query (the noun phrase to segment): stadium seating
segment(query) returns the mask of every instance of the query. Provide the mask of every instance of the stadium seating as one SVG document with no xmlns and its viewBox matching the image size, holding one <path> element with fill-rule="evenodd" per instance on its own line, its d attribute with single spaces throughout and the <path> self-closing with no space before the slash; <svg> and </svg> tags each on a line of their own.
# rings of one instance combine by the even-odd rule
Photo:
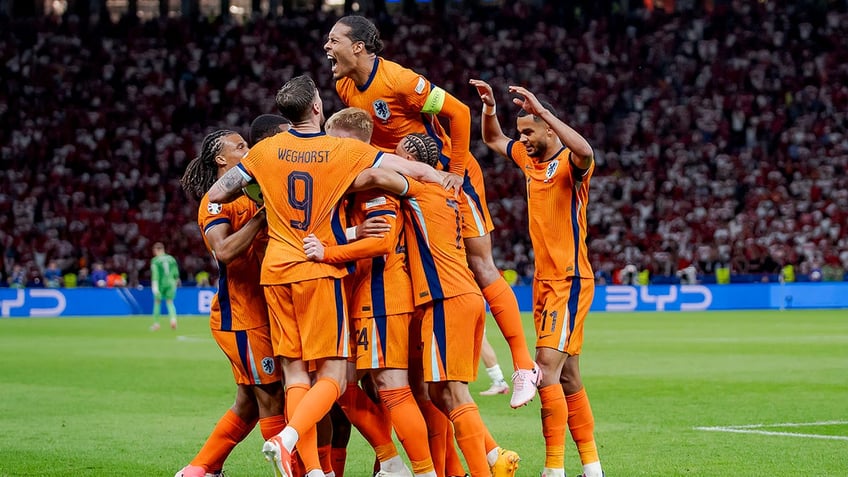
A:
<svg viewBox="0 0 848 477">
<path fill-rule="evenodd" d="M 441 24 L 397 17 L 380 24 L 388 47 L 384 55 L 421 72 L 472 107 L 472 151 L 484 167 L 491 209 L 497 228 L 493 235 L 495 255 L 500 267 L 517 271 L 521 281 L 533 275 L 521 171 L 489 152 L 479 139 L 479 101 L 466 79 L 473 76 L 490 81 L 497 90 L 501 123 L 512 134 L 516 108 L 509 106 L 506 85 L 522 84 L 559 107 L 560 116 L 587 137 L 595 150 L 597 163 L 589 207 L 591 257 L 598 276 L 612 283 L 628 263 L 648 271 L 655 282 L 675 282 L 690 265 L 702 280 L 715 280 L 715 269 L 729 267 L 736 279 L 775 280 L 784 265 L 793 265 L 799 278 L 826 267 L 838 279 L 848 270 L 848 95 L 848 14 L 841 9 L 819 11 L 767 2 L 740 2 L 717 19 L 707 14 L 643 14 L 589 19 L 565 26 L 543 12 L 490 10 L 474 19 L 457 17 Z M 0 30 L 0 149 L 4 165 L 0 180 L 0 243 L 3 247 L 2 285 L 8 284 L 16 264 L 26 269 L 32 286 L 51 259 L 68 273 L 101 261 L 109 271 L 126 272 L 130 286 L 147 280 L 151 244 L 163 240 L 189 278 L 202 271 L 215 273 L 194 222 L 197 204 L 185 198 L 178 180 L 206 132 L 226 127 L 245 132 L 254 116 L 273 111 L 275 90 L 294 73 L 310 72 L 320 85 L 328 112 L 340 108 L 321 45 L 334 19 L 321 12 L 284 19 L 257 19 L 246 25 L 168 19 L 139 25 L 106 23 L 84 30 L 73 17 L 4 21 Z"/>
</svg>

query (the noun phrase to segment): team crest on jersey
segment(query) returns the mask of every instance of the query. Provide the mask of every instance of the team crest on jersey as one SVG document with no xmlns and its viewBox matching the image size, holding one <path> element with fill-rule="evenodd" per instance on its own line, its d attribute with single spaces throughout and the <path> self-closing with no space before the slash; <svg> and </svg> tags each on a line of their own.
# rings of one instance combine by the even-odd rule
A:
<svg viewBox="0 0 848 477">
<path fill-rule="evenodd" d="M 376 117 L 384 121 L 386 121 L 390 117 L 391 113 L 388 104 L 383 99 L 378 99 L 373 102 L 373 107 Z"/>
<path fill-rule="evenodd" d="M 550 180 L 555 174 L 558 168 L 559 161 L 555 159 L 550 162 L 546 168 L 545 177 L 546 177 L 546 181 Z"/>
<path fill-rule="evenodd" d="M 275 362 L 273 358 L 269 357 L 264 357 L 261 363 L 264 372 L 269 375 L 273 375 L 275 372 Z"/>
<path fill-rule="evenodd" d="M 207 207 L 207 211 L 211 214 L 215 215 L 221 213 L 222 209 L 222 205 L 218 203 L 209 202 Z"/>
</svg>

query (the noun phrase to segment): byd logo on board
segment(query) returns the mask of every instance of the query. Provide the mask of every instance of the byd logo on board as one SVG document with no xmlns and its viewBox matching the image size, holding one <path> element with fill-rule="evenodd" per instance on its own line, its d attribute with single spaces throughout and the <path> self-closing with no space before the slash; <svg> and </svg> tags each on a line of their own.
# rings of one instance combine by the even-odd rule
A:
<svg viewBox="0 0 848 477">
<path fill-rule="evenodd" d="M 659 286 L 604 286 L 606 293 L 604 307 L 605 311 L 663 311 L 667 309 L 686 311 L 698 311 L 708 309 L 712 303 L 713 299 L 712 293 L 707 286 L 700 285 L 671 285 L 667 287 Z M 666 293 L 655 293 L 662 290 Z"/>
<path fill-rule="evenodd" d="M 61 291 L 53 289 L 17 289 L 14 298 L 0 300 L 0 316 L 4 317 L 17 316 L 43 317 L 58 316 L 65 310 L 67 303 L 66 298 Z"/>
</svg>

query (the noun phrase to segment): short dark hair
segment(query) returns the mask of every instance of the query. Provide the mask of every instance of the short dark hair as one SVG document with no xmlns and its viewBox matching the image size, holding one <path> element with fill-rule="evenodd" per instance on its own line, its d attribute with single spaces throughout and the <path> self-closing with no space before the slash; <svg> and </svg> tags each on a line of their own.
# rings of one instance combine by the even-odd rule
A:
<svg viewBox="0 0 848 477">
<path fill-rule="evenodd" d="M 264 138 L 270 137 L 280 132 L 280 125 L 290 125 L 291 121 L 281 115 L 271 114 L 263 114 L 254 119 L 254 120 L 251 124 L 249 134 L 249 139 L 251 147 Z"/>
<path fill-rule="evenodd" d="M 380 33 L 375 24 L 363 16 L 355 15 L 341 17 L 337 22 L 349 27 L 350 31 L 347 36 L 354 42 L 363 42 L 366 50 L 369 53 L 378 54 L 382 52 L 384 44 L 380 37 Z"/>
<path fill-rule="evenodd" d="M 308 75 L 301 75 L 291 79 L 283 85 L 276 95 L 276 103 L 281 114 L 295 122 L 307 120 L 310 109 L 317 93 L 317 89 L 314 80 Z"/>
<path fill-rule="evenodd" d="M 553 116 L 559 117 L 558 112 L 552 104 L 547 101 L 543 100 L 539 100 L 539 101 L 543 108 L 548 110 Z M 524 117 L 530 115 L 527 111 L 522 108 L 518 113 L 518 117 Z M 537 122 L 543 120 L 539 117 L 534 115 L 533 119 Z"/>
</svg>

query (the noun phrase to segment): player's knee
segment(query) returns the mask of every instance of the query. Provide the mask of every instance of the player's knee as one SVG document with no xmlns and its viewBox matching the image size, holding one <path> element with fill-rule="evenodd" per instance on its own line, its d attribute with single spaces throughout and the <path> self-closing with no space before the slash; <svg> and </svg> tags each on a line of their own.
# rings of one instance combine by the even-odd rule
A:
<svg viewBox="0 0 848 477">
<path fill-rule="evenodd" d="M 468 255 L 467 259 L 469 267 L 474 275 L 476 281 L 482 289 L 497 280 L 501 277 L 500 273 L 490 256 L 486 257 Z"/>
</svg>

